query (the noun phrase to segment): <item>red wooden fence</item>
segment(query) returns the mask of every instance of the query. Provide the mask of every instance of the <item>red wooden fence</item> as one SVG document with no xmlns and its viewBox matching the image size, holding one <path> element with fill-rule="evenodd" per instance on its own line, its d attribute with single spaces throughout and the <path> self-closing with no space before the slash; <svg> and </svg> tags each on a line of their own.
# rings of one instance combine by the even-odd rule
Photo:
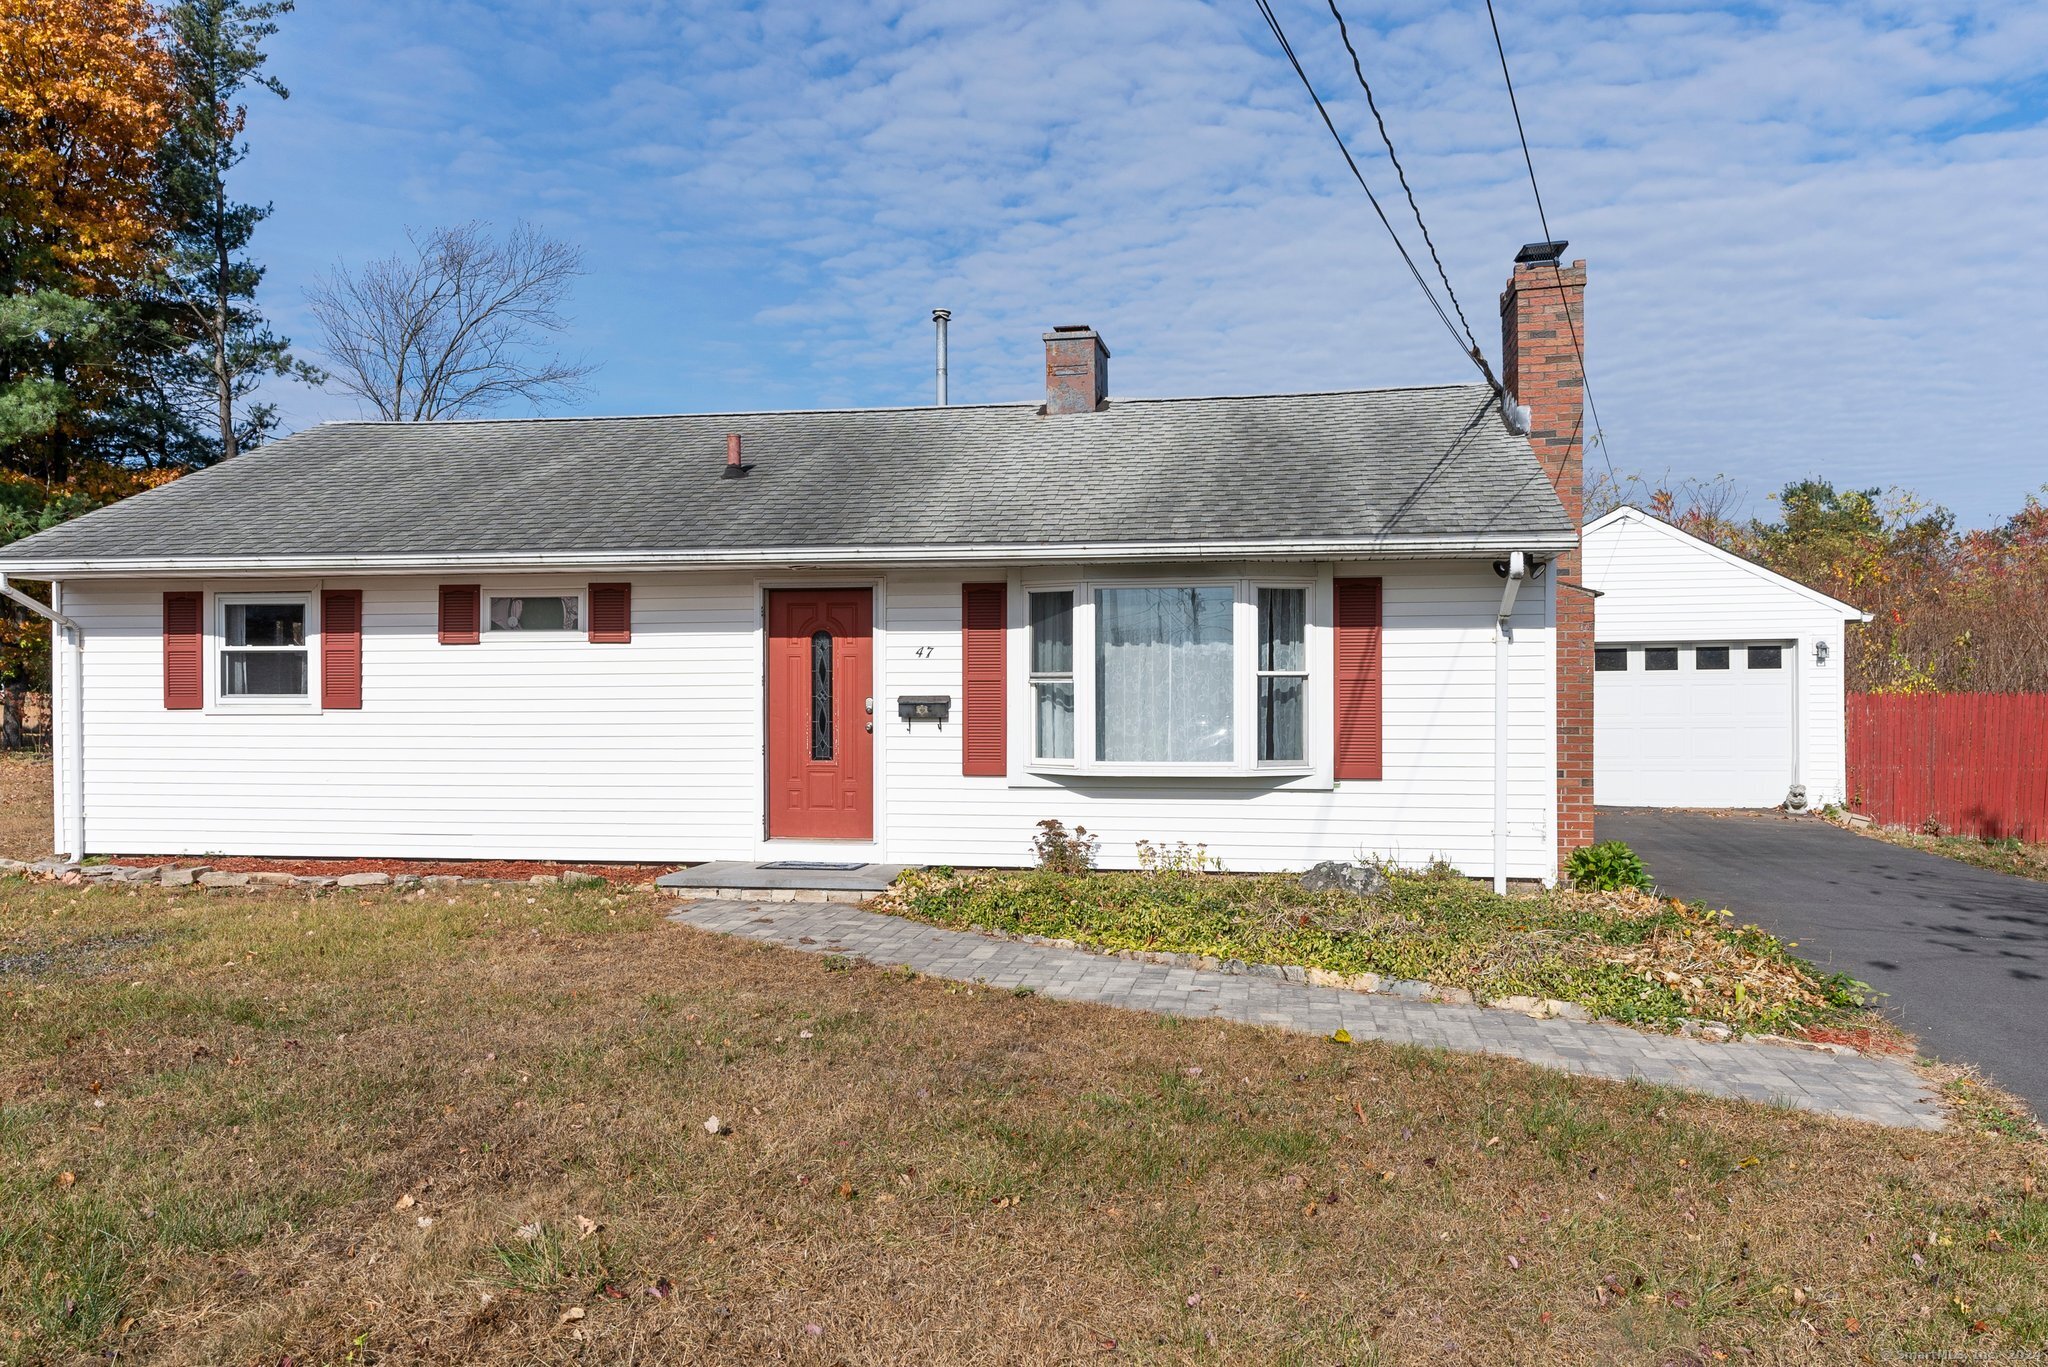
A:
<svg viewBox="0 0 2048 1367">
<path fill-rule="evenodd" d="M 1847 700 L 1847 779 L 1851 806 L 1884 825 L 1918 828 L 1932 818 L 1945 832 L 2048 841 L 2048 694 L 1938 694 L 1888 696 L 1851 694 Z"/>
</svg>

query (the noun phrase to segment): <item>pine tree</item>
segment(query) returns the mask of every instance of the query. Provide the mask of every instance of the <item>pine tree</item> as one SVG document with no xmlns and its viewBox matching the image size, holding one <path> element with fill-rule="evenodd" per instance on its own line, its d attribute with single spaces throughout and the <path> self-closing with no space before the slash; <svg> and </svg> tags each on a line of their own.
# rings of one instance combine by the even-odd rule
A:
<svg viewBox="0 0 2048 1367">
<path fill-rule="evenodd" d="M 208 463 L 260 443 L 276 425 L 275 405 L 242 403 L 265 377 L 292 375 L 315 381 L 318 373 L 292 359 L 289 340 L 273 334 L 254 301 L 265 271 L 246 254 L 256 227 L 271 211 L 271 206 L 237 202 L 228 195 L 227 175 L 248 154 L 243 135 L 248 111 L 238 98 L 253 85 L 288 99 L 287 87 L 264 71 L 263 41 L 277 32 L 276 17 L 292 11 L 293 0 L 182 0 L 165 11 L 165 31 L 180 99 L 175 121 L 159 152 L 160 200 L 170 224 L 170 250 L 159 299 L 142 303 L 142 323 L 157 322 L 189 338 L 189 347 L 151 355 L 127 434 L 146 448 L 155 430 L 165 461 Z M 201 451 L 191 454 L 189 436 L 196 431 L 207 434 Z"/>
</svg>

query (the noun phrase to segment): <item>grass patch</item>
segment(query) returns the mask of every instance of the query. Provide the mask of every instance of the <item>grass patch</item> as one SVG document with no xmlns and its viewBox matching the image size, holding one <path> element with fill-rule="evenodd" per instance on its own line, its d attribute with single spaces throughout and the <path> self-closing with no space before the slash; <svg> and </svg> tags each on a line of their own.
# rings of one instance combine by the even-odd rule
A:
<svg viewBox="0 0 2048 1367">
<path fill-rule="evenodd" d="M 53 826 L 51 763 L 48 757 L 0 751 L 0 856 L 26 860 L 40 859 L 52 852 Z"/>
<path fill-rule="evenodd" d="M 1795 956 L 1785 942 L 1755 926 L 1732 925 L 1727 914 L 1633 892 L 1549 892 L 1503 897 L 1454 874 L 1395 875 L 1385 893 L 1374 898 L 1306 890 L 1290 874 L 1240 877 L 1171 871 L 1059 875 L 1043 871 L 906 874 L 885 900 L 891 910 L 948 927 L 976 926 L 1079 942 L 1111 950 L 1166 951 L 1313 968 L 1347 976 L 1371 973 L 1466 989 L 1483 999 L 1527 995 L 1575 1002 L 1602 1016 L 1638 1024 L 1671 1025 L 1686 1017 L 1711 1019 L 1760 1032 L 1861 1017 L 1869 988 L 1844 976 L 1822 974 Z"/>
<path fill-rule="evenodd" d="M 1448 1341 L 1470 1362 L 1803 1360 L 2036 1347 L 2048 1319 L 2042 1146 L 1971 1125 L 1943 1135 L 1890 1131 L 1652 1088 L 1577 1079 L 1491 1058 L 1322 1040 L 984 992 L 705 934 L 666 922 L 654 896 L 605 890 L 251 893 L 13 883 L 0 890 L 0 940 L 56 947 L 143 930 L 113 973 L 74 956 L 0 988 L 0 1361 L 329 1362 L 1140 1360 L 1150 1362 L 1439 1360 Z"/>
<path fill-rule="evenodd" d="M 2024 841 L 2016 837 L 1997 838 L 1954 835 L 1933 836 L 1899 829 L 1855 826 L 1838 821 L 1845 829 L 1898 846 L 1921 850 L 1977 867 L 2041 881 L 2048 881 L 2048 843 Z"/>
</svg>

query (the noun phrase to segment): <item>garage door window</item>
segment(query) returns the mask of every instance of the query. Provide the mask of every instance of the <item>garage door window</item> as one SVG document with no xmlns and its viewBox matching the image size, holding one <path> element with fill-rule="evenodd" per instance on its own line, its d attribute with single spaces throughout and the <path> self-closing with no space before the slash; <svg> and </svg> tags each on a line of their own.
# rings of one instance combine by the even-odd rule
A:
<svg viewBox="0 0 2048 1367">
<path fill-rule="evenodd" d="M 1645 650 L 1645 671 L 1675 671 L 1677 667 L 1678 653 L 1677 648 L 1650 648 Z"/>
<path fill-rule="evenodd" d="M 1628 651 L 1624 648 L 1597 648 L 1595 652 L 1594 667 L 1596 672 L 1625 672 L 1628 667 Z"/>
<path fill-rule="evenodd" d="M 1721 671 L 1730 669 L 1730 649 L 1724 646 L 1700 646 L 1695 651 L 1695 669 L 1702 671 Z"/>
<path fill-rule="evenodd" d="M 1747 648 L 1747 667 L 1752 670 L 1776 670 L 1782 668 L 1782 647 L 1774 645 L 1767 646 L 1751 646 Z"/>
</svg>

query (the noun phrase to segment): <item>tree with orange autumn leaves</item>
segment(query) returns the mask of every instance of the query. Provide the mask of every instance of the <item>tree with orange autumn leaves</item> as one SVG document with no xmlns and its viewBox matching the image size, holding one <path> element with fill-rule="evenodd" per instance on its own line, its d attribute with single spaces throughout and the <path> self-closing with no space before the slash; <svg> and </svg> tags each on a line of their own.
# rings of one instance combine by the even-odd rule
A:
<svg viewBox="0 0 2048 1367">
<path fill-rule="evenodd" d="M 245 256 L 249 233 L 268 209 L 234 202 L 223 181 L 240 157 L 245 113 L 235 95 L 250 83 L 284 96 L 282 84 L 262 75 L 262 44 L 292 0 L 0 0 L 0 544 L 148 488 L 263 439 L 275 423 L 269 407 L 241 405 L 260 374 L 302 373 L 250 303 L 263 271 Z M 40 686 L 48 673 L 43 625 L 0 605 L 0 687 Z"/>
<path fill-rule="evenodd" d="M 4 205 L 0 205 L 0 245 L 7 277 L 101 297 L 116 295 L 148 269 L 162 226 L 154 201 L 155 153 L 175 114 L 172 59 L 155 35 L 156 14 L 146 0 L 0 0 L 0 173 L 4 173 Z"/>
</svg>

